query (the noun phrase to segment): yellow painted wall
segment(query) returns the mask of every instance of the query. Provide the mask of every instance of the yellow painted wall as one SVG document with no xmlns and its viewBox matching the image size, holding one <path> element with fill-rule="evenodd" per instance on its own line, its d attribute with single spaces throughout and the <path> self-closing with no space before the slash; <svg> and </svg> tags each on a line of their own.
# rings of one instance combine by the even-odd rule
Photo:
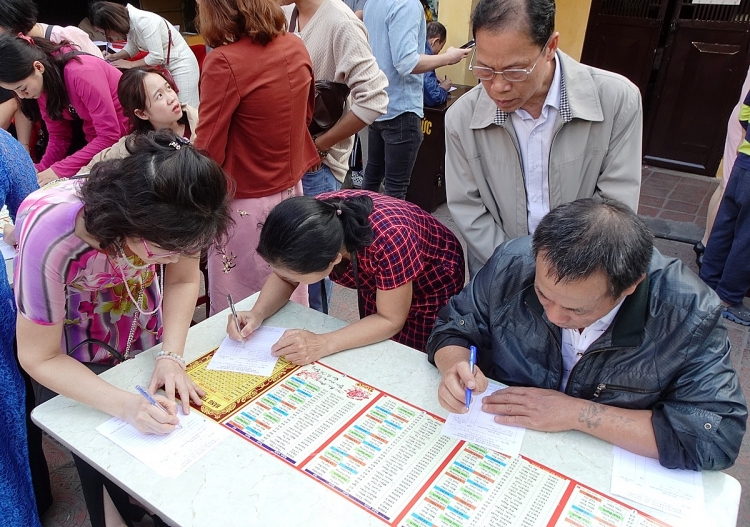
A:
<svg viewBox="0 0 750 527">
<path fill-rule="evenodd" d="M 471 12 L 478 0 L 439 0 L 439 7 L 438 20 L 447 28 L 447 40 L 446 47 L 450 46 L 459 47 L 472 38 L 471 34 L 470 19 Z M 435 72 L 441 77 L 447 75 L 455 84 L 474 85 L 478 82 L 468 70 L 468 58 L 459 63 L 451 66 L 440 68 Z"/>
<path fill-rule="evenodd" d="M 560 49 L 577 60 L 580 60 L 591 4 L 591 0 L 556 0 L 556 6 L 557 10 L 555 23 L 556 29 L 560 34 Z"/>
<path fill-rule="evenodd" d="M 591 4 L 591 0 L 557 0 L 556 30 L 560 33 L 560 48 L 566 53 L 576 59 L 580 59 Z M 448 33 L 447 46 L 460 46 L 471 39 L 470 14 L 478 0 L 439 0 L 438 20 L 445 25 Z M 456 84 L 475 85 L 476 81 L 472 74 L 468 71 L 468 59 L 458 64 L 438 69 L 436 73 L 440 76 L 447 75 Z"/>
</svg>

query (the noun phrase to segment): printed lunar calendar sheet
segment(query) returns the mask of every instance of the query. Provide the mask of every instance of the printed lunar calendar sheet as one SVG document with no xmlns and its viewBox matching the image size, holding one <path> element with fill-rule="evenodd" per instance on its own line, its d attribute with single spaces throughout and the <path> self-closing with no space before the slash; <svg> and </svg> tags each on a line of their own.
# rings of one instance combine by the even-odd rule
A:
<svg viewBox="0 0 750 527">
<path fill-rule="evenodd" d="M 417 408 L 385 394 L 379 399 L 341 433 L 323 447 L 304 468 L 305 472 L 315 477 L 387 521 L 393 520 L 434 473 L 457 445 L 457 441 L 441 434 L 442 420 Z"/>
<path fill-rule="evenodd" d="M 212 352 L 187 365 L 188 373 L 207 393 L 200 411 L 243 438 L 274 455 L 392 526 L 407 527 L 602 527 L 663 527 L 667 525 L 603 494 L 521 456 L 512 457 L 479 445 L 442 435 L 443 419 L 319 363 L 298 367 L 281 359 L 270 378 L 206 369 Z"/>
<path fill-rule="evenodd" d="M 317 363 L 313 363 L 297 370 L 225 420 L 223 424 L 243 437 L 274 453 L 296 466 L 320 448 L 322 444 L 368 405 L 380 392 L 351 378 Z"/>
<path fill-rule="evenodd" d="M 208 370 L 207 367 L 216 351 L 216 349 L 188 364 L 186 369 L 188 374 L 206 393 L 201 408 L 190 402 L 192 406 L 199 410 L 205 415 L 218 422 L 222 420 L 238 408 L 256 397 L 268 388 L 276 383 L 298 367 L 280 357 L 270 377 L 215 370 Z"/>
<path fill-rule="evenodd" d="M 667 527 L 667 524 L 523 457 L 510 457 L 477 445 L 464 443 L 460 451 L 454 456 L 416 504 L 398 523 L 405 527 L 510 527 L 514 526 L 535 527 Z"/>
</svg>

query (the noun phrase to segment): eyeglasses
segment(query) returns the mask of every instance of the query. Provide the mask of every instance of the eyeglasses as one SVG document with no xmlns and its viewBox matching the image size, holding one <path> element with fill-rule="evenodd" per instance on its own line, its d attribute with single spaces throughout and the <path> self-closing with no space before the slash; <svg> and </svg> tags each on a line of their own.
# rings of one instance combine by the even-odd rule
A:
<svg viewBox="0 0 750 527">
<path fill-rule="evenodd" d="M 547 40 L 536 60 L 529 69 L 524 69 L 514 68 L 501 71 L 495 71 L 488 67 L 478 66 L 474 66 L 474 60 L 476 49 L 475 47 L 469 66 L 469 69 L 474 75 L 478 79 L 482 81 L 492 81 L 496 75 L 501 74 L 506 81 L 515 83 L 526 81 L 529 76 L 533 71 L 547 48 L 550 39 Z"/>
<path fill-rule="evenodd" d="M 155 259 L 167 257 L 181 254 L 180 251 L 169 251 L 162 253 L 156 254 L 152 253 L 147 244 L 145 240 L 141 238 L 142 243 L 148 259 Z"/>
</svg>

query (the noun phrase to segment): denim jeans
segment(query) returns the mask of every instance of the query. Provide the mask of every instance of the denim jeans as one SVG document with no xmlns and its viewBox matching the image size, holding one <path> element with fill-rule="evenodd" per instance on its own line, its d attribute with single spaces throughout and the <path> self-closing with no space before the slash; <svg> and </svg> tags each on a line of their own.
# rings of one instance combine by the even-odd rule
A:
<svg viewBox="0 0 750 527">
<path fill-rule="evenodd" d="M 341 188 L 341 184 L 334 176 L 330 168 L 323 164 L 318 171 L 305 173 L 302 179 L 303 192 L 305 196 L 316 196 L 325 192 L 337 191 Z M 324 313 L 321 292 L 321 283 L 317 282 L 308 286 L 309 307 Z M 326 278 L 322 281 L 325 285 L 327 301 L 326 311 L 329 306 L 333 290 L 333 285 L 330 279 Z"/>
<path fill-rule="evenodd" d="M 721 300 L 731 305 L 741 304 L 750 286 L 750 171 L 735 163 L 711 231 L 704 255 L 700 275 L 704 282 L 716 291 Z"/>
<path fill-rule="evenodd" d="M 368 156 L 363 185 L 364 190 L 379 192 L 381 184 L 384 180 L 384 194 L 401 199 L 405 198 L 416 159 L 423 137 L 420 117 L 412 112 L 406 112 L 392 119 L 381 121 L 377 121 L 369 125 L 368 146 Z"/>
</svg>

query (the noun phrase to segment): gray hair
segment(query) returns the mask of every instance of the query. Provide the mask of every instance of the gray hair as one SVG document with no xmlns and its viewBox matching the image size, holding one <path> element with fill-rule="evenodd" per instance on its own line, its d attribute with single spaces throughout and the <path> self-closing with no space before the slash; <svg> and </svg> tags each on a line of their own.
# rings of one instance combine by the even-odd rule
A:
<svg viewBox="0 0 750 527">
<path fill-rule="evenodd" d="M 471 18 L 472 30 L 475 38 L 478 30 L 483 29 L 493 32 L 510 29 L 525 31 L 533 42 L 541 47 L 547 43 L 554 31 L 555 13 L 555 0 L 480 0 L 473 12 Z"/>
</svg>

